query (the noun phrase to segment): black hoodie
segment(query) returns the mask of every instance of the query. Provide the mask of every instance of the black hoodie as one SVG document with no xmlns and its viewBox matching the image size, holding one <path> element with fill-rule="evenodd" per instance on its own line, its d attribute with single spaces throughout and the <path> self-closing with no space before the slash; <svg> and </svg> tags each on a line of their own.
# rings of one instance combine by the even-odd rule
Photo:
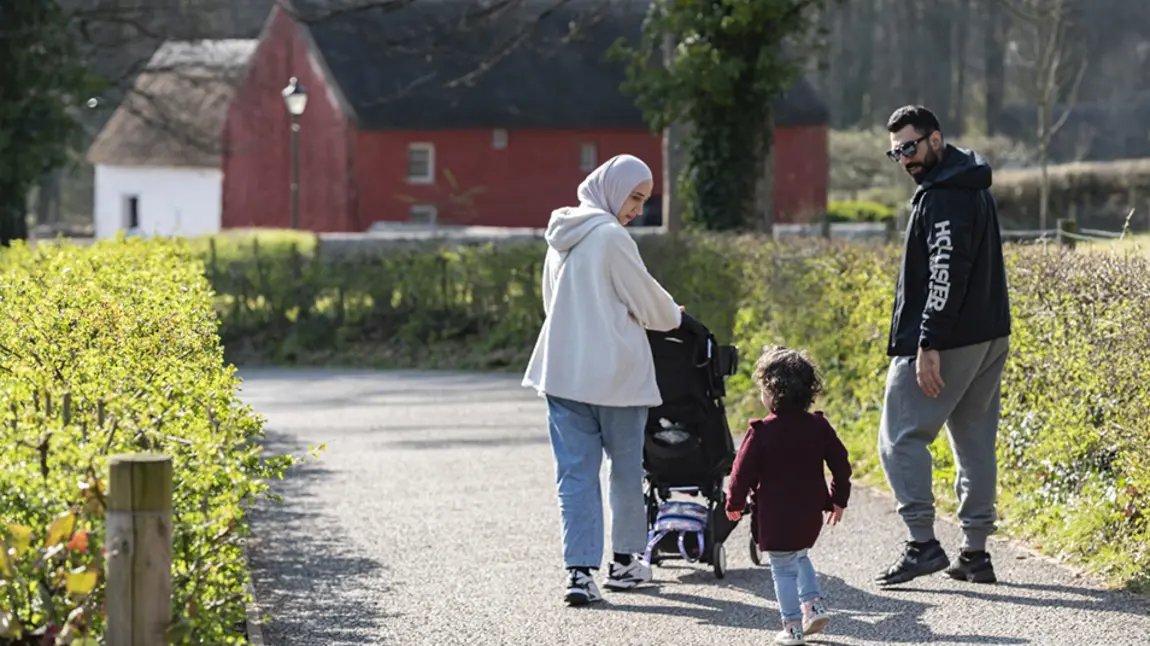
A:
<svg viewBox="0 0 1150 646">
<path fill-rule="evenodd" d="M 946 144 L 942 160 L 922 180 L 913 196 L 893 309 L 888 350 L 889 356 L 914 356 L 920 347 L 941 350 L 971 345 L 1010 335 L 1011 329 L 1010 307 L 996 203 L 990 192 L 992 169 L 979 153 Z"/>
</svg>

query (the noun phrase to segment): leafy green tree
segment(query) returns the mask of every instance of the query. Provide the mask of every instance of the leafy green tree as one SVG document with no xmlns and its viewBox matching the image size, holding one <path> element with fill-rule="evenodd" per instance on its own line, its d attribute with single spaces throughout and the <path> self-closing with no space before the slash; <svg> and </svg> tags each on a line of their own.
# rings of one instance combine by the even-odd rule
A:
<svg viewBox="0 0 1150 646">
<path fill-rule="evenodd" d="M 76 47 L 67 12 L 54 0 L 0 1 L 0 245 L 7 246 L 14 240 L 28 238 L 27 197 L 31 188 L 44 173 L 64 165 L 83 134 L 75 115 L 93 87 L 93 79 L 89 76 Z"/>
<path fill-rule="evenodd" d="M 816 29 L 819 9 L 829 0 L 655 0 L 636 46 L 621 40 L 609 52 L 612 59 L 628 61 L 627 78 L 622 90 L 634 96 L 650 127 L 659 132 L 681 119 L 690 125 L 684 142 L 686 157 L 684 172 L 679 179 L 679 196 L 686 201 L 685 220 L 703 228 L 723 230 L 747 228 L 754 205 L 757 180 L 762 177 L 772 141 L 771 108 L 776 98 L 797 80 L 806 61 L 787 52 L 808 52 L 815 47 L 822 32 Z M 675 45 L 664 62 L 663 41 L 669 35 Z"/>
</svg>

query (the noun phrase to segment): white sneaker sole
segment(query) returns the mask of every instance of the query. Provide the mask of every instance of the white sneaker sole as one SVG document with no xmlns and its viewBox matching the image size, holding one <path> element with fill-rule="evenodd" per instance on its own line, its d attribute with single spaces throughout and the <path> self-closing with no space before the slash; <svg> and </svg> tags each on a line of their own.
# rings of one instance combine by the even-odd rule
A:
<svg viewBox="0 0 1150 646">
<path fill-rule="evenodd" d="M 650 579 L 643 580 L 641 579 L 628 579 L 626 580 L 609 580 L 604 582 L 603 586 L 607 589 L 615 591 L 624 591 L 633 589 L 645 583 L 649 583 Z"/>
<path fill-rule="evenodd" d="M 824 630 L 829 622 L 830 617 L 826 615 L 822 615 L 811 619 L 804 629 L 804 634 L 808 635 L 820 633 Z"/>
</svg>

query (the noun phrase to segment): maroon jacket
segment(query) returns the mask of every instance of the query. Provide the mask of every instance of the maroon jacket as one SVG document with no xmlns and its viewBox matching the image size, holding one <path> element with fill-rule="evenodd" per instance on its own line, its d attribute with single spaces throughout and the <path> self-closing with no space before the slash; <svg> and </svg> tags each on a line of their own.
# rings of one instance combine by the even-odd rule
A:
<svg viewBox="0 0 1150 646">
<path fill-rule="evenodd" d="M 846 508 L 850 494 L 852 470 L 845 447 L 821 412 L 783 412 L 752 421 L 734 462 L 729 485 L 727 511 L 743 511 L 748 493 L 752 493 L 755 507 L 752 520 L 756 525 L 759 548 L 765 551 L 795 551 L 813 547 L 825 521 L 823 512 L 832 510 L 834 504 Z M 824 463 L 829 467 L 833 478 L 828 492 Z"/>
</svg>

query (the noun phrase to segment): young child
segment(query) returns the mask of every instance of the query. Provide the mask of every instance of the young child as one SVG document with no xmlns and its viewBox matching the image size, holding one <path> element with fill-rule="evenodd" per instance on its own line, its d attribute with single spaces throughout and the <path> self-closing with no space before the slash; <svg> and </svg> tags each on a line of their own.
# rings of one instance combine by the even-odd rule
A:
<svg viewBox="0 0 1150 646">
<path fill-rule="evenodd" d="M 750 492 L 754 503 L 752 518 L 757 527 L 759 548 L 768 554 L 784 628 L 775 638 L 775 643 L 784 646 L 806 645 L 805 635 L 824 631 L 829 618 L 807 550 L 815 544 L 827 511 L 826 524 L 835 525 L 841 520 L 850 495 L 852 470 L 845 447 L 821 412 L 808 412 L 823 385 L 813 364 L 806 354 L 782 347 L 767 347 L 755 366 L 754 379 L 761 391 L 761 398 L 770 415 L 752 421 L 734 462 L 730 480 L 726 512 L 731 521 L 740 519 Z M 829 467 L 833 478 L 828 492 L 823 463 Z"/>
</svg>

